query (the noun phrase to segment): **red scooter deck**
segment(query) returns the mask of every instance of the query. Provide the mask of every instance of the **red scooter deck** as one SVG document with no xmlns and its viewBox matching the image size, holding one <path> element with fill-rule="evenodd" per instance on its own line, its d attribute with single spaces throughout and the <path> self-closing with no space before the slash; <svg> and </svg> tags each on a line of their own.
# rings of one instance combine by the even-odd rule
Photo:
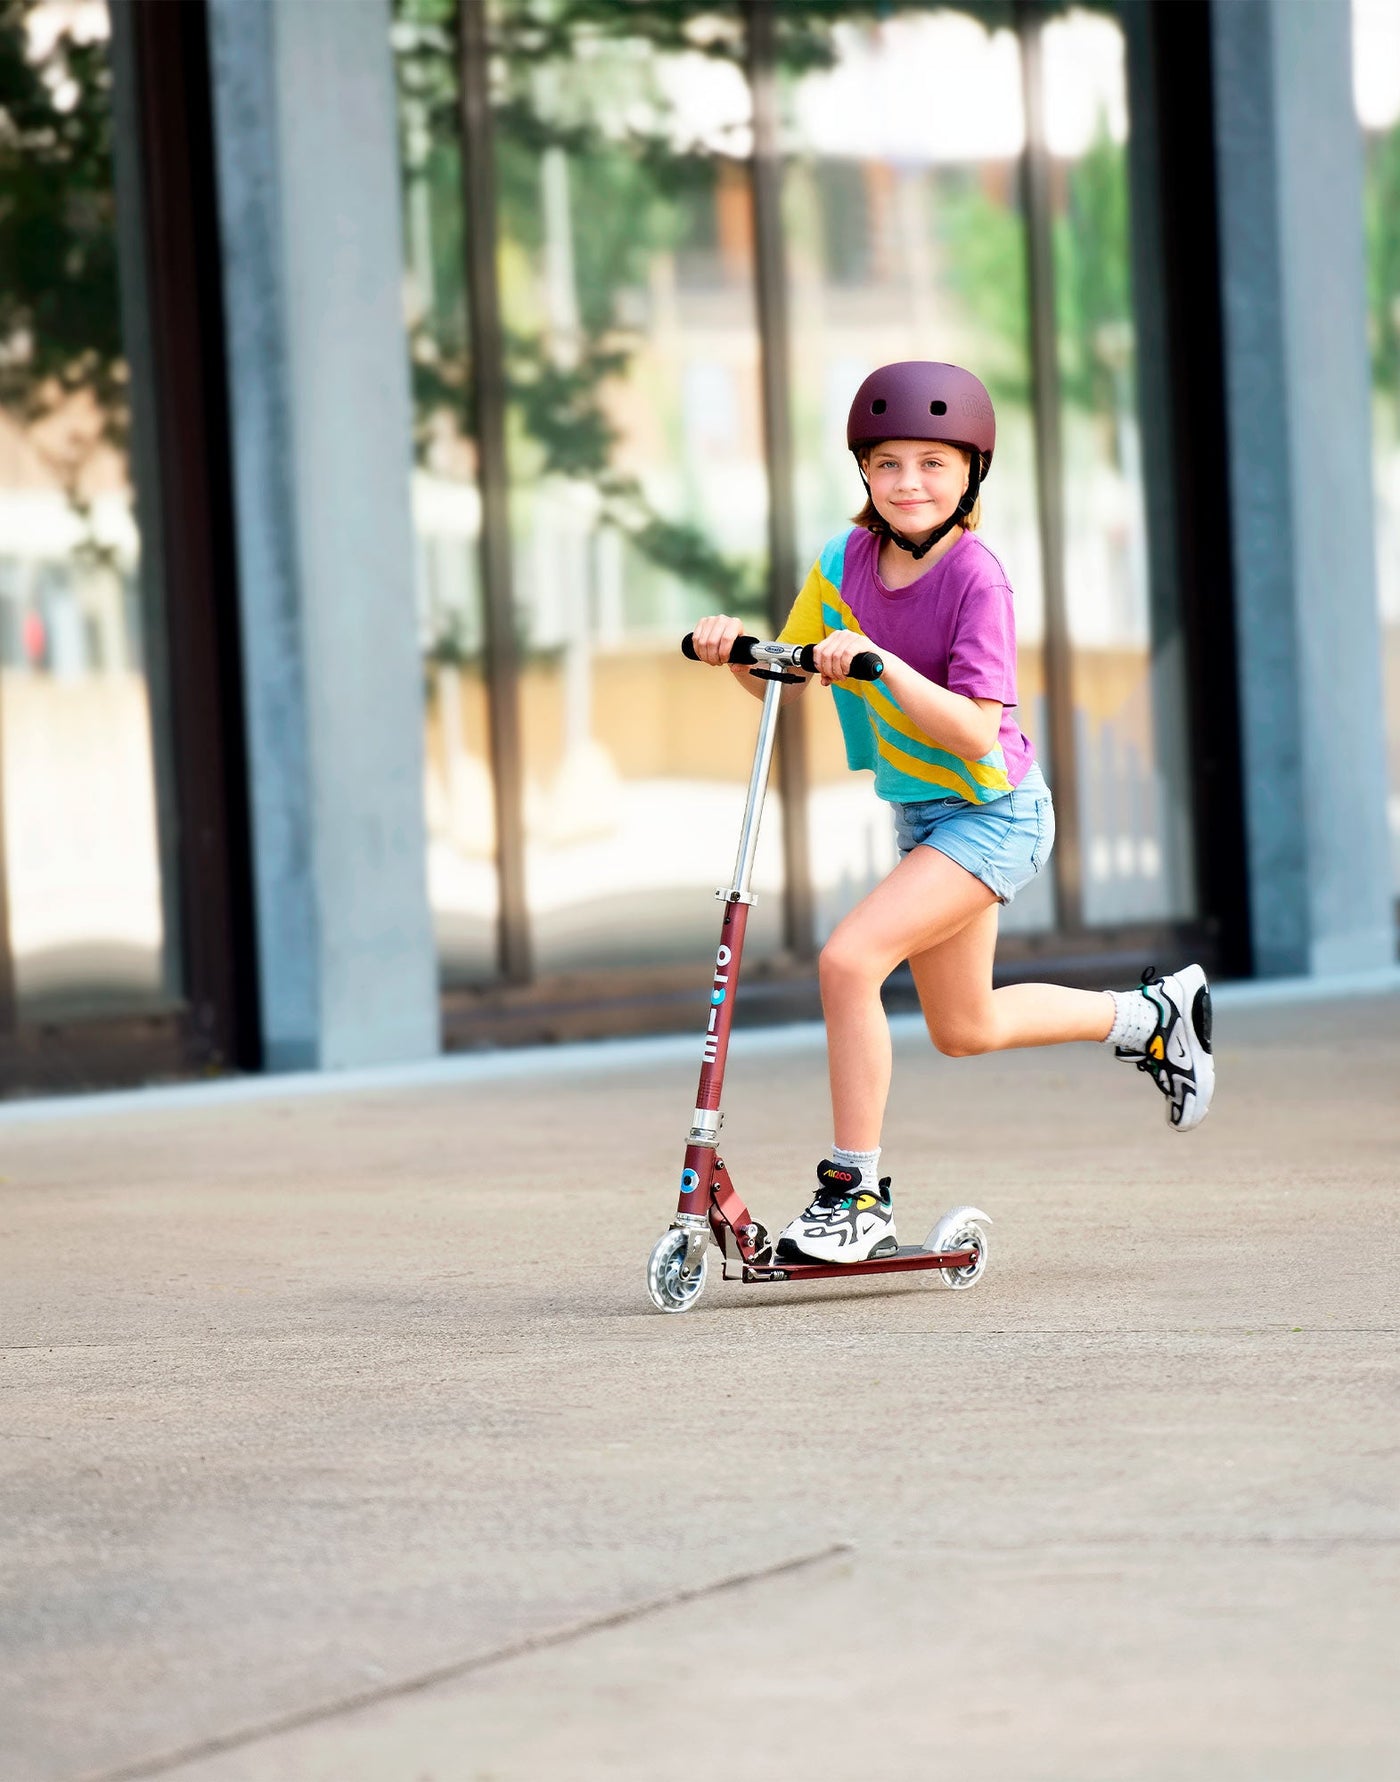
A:
<svg viewBox="0 0 1400 1782">
<path fill-rule="evenodd" d="M 980 1253 L 973 1249 L 945 1252 L 930 1252 L 918 1246 L 901 1246 L 893 1255 L 850 1264 L 794 1263 L 742 1264 L 739 1276 L 729 1274 L 727 1254 L 722 1278 L 729 1280 L 738 1279 L 750 1284 L 777 1281 L 796 1281 L 882 1273 L 904 1272 L 934 1268 L 950 1270 L 972 1266 Z"/>
</svg>

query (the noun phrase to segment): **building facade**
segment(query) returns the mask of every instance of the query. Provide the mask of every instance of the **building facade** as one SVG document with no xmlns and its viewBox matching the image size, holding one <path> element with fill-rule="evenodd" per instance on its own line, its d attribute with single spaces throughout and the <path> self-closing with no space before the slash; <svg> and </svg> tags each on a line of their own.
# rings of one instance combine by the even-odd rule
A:
<svg viewBox="0 0 1400 1782">
<path fill-rule="evenodd" d="M 1051 868 L 1004 918 L 1000 973 L 1115 984 L 1189 952 L 1225 976 L 1341 975 L 1394 964 L 1400 851 L 1400 31 L 1387 0 L 1101 0 L 1096 4 L 625 0 L 5 0 L 0 309 L 0 1069 L 7 1092 L 233 1069 L 329 1068 L 537 1038 L 684 1027 L 694 1020 L 747 780 L 755 711 L 737 687 L 681 658 L 678 641 L 702 613 L 724 610 L 771 634 L 811 559 L 860 502 L 841 427 L 854 385 L 877 362 L 928 356 L 971 364 L 993 391 L 1000 430 L 982 526 L 1017 588 L 1021 713 L 1055 791 L 1059 832 Z M 813 693 L 785 714 L 759 860 L 745 999 L 753 1019 L 816 1012 L 815 959 L 825 934 L 895 862 L 888 812 L 845 767 L 830 701 Z"/>
</svg>

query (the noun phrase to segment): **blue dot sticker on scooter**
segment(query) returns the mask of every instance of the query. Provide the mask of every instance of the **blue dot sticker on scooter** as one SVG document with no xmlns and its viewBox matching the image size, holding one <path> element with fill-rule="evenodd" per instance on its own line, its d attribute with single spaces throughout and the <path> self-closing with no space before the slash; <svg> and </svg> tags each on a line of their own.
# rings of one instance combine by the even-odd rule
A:
<svg viewBox="0 0 1400 1782">
<path fill-rule="evenodd" d="M 684 1195 L 694 1192 L 698 1186 L 700 1179 L 698 1173 L 687 1167 L 682 1173 L 681 1180 L 681 1190 Z"/>
<path fill-rule="evenodd" d="M 726 992 L 723 988 L 719 988 L 712 991 L 712 1004 L 717 1006 L 723 1002 L 725 998 Z"/>
</svg>

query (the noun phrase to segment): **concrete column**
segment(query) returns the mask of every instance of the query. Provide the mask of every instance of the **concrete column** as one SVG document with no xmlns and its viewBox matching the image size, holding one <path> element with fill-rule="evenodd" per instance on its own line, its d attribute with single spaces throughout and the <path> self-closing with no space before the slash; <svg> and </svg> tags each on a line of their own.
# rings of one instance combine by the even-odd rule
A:
<svg viewBox="0 0 1400 1782">
<path fill-rule="evenodd" d="M 1259 975 L 1360 971 L 1393 964 L 1395 952 L 1385 812 L 1385 755 L 1372 503 L 1361 148 L 1351 89 L 1350 8 L 1336 0 L 1212 0 L 1212 35 L 1232 521 L 1246 822 L 1255 964 Z"/>
<path fill-rule="evenodd" d="M 409 486 L 411 447 L 408 369 L 400 300 L 402 270 L 395 104 L 387 0 L 208 0 L 224 278 L 264 1046 L 268 1068 L 335 1067 L 431 1055 L 440 1044 L 435 953 L 426 889 L 421 672 L 417 649 Z"/>
</svg>

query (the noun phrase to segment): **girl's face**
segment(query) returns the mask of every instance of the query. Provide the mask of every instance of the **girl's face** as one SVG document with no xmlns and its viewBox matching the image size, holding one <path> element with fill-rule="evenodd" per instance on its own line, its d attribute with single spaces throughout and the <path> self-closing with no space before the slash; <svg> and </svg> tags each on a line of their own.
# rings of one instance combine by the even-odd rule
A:
<svg viewBox="0 0 1400 1782">
<path fill-rule="evenodd" d="M 870 451 L 865 467 L 874 505 L 879 513 L 896 530 L 916 542 L 950 517 L 968 487 L 970 468 L 968 456 L 959 448 L 939 442 L 896 440 L 883 442 Z"/>
</svg>

